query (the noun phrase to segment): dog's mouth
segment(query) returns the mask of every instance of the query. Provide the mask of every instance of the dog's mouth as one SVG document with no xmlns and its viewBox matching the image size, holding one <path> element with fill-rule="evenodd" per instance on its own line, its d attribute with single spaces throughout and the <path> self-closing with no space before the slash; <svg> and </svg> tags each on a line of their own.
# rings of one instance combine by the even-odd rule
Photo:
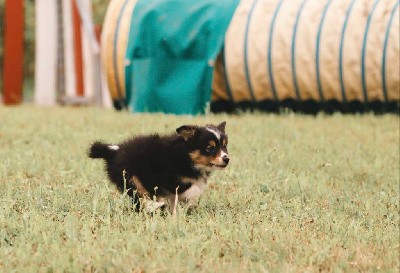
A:
<svg viewBox="0 0 400 273">
<path fill-rule="evenodd" d="M 227 167 L 228 164 L 217 164 L 209 163 L 209 167 L 214 167 L 220 169 L 225 169 L 223 168 Z"/>
</svg>

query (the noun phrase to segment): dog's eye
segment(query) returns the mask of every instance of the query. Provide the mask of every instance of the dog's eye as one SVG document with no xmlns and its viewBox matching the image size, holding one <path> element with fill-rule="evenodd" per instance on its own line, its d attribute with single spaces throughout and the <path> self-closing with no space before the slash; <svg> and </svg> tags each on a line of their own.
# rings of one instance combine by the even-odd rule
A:
<svg viewBox="0 0 400 273">
<path fill-rule="evenodd" d="M 214 152 L 215 150 L 215 146 L 207 146 L 206 151 L 210 153 Z"/>
</svg>

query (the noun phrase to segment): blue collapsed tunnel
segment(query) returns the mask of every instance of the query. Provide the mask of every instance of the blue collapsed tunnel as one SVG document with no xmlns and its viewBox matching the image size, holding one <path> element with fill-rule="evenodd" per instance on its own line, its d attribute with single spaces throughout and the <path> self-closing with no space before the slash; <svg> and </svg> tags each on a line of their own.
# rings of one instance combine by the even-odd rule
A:
<svg viewBox="0 0 400 273">
<path fill-rule="evenodd" d="M 159 112 L 179 114 L 200 114 L 209 111 L 232 111 L 245 108 L 277 111 L 284 106 L 296 110 L 313 113 L 323 110 L 329 112 L 337 111 L 350 112 L 373 110 L 386 112 L 391 111 L 398 112 L 400 95 L 399 0 L 357 0 L 338 1 L 300 0 L 293 1 L 277 0 L 198 0 L 112 0 L 107 11 L 102 38 L 102 57 L 110 92 L 117 109 L 126 107 L 135 112 Z"/>
</svg>

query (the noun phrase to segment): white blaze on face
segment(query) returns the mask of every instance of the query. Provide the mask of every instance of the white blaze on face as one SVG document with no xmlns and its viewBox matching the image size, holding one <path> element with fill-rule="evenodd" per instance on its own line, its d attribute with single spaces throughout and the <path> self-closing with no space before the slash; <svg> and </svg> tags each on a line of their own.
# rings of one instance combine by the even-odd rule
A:
<svg viewBox="0 0 400 273">
<path fill-rule="evenodd" d="M 221 153 L 219 157 L 217 158 L 218 164 L 222 164 L 221 165 L 225 164 L 223 160 L 223 158 L 228 156 L 229 155 L 225 152 L 221 150 Z M 216 130 L 212 128 L 208 127 L 207 126 L 207 130 L 215 135 L 218 140 L 222 139 L 221 138 L 221 133 Z"/>
<path fill-rule="evenodd" d="M 219 132 L 211 128 L 207 127 L 207 130 L 215 135 L 219 141 L 220 137 L 221 137 Z"/>
<path fill-rule="evenodd" d="M 223 162 L 223 158 L 226 157 L 228 157 L 228 154 L 226 152 L 222 151 L 221 152 L 220 157 L 220 161 Z"/>
</svg>

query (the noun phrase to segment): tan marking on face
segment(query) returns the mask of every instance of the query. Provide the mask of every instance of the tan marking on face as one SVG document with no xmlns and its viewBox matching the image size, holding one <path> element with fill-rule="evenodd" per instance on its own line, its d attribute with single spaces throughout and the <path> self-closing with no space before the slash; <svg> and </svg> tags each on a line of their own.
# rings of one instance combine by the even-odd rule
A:
<svg viewBox="0 0 400 273">
<path fill-rule="evenodd" d="M 209 166 L 210 162 L 210 158 L 201 154 L 199 150 L 196 150 L 190 153 L 189 154 L 195 166 Z"/>
<path fill-rule="evenodd" d="M 216 143 L 214 140 L 210 140 L 212 141 L 209 141 L 209 146 L 216 147 L 217 144 Z"/>
<path fill-rule="evenodd" d="M 223 146 L 226 146 L 227 145 L 227 141 L 225 137 L 222 142 Z"/>
<path fill-rule="evenodd" d="M 149 197 L 150 195 L 148 191 L 146 190 L 141 182 L 136 176 L 132 176 L 131 180 L 130 178 L 131 183 L 135 185 L 136 186 L 136 190 L 139 197 Z"/>
<path fill-rule="evenodd" d="M 215 165 L 224 165 L 224 163 L 222 159 L 221 152 L 221 150 L 219 150 L 217 154 L 210 162 Z"/>
</svg>

